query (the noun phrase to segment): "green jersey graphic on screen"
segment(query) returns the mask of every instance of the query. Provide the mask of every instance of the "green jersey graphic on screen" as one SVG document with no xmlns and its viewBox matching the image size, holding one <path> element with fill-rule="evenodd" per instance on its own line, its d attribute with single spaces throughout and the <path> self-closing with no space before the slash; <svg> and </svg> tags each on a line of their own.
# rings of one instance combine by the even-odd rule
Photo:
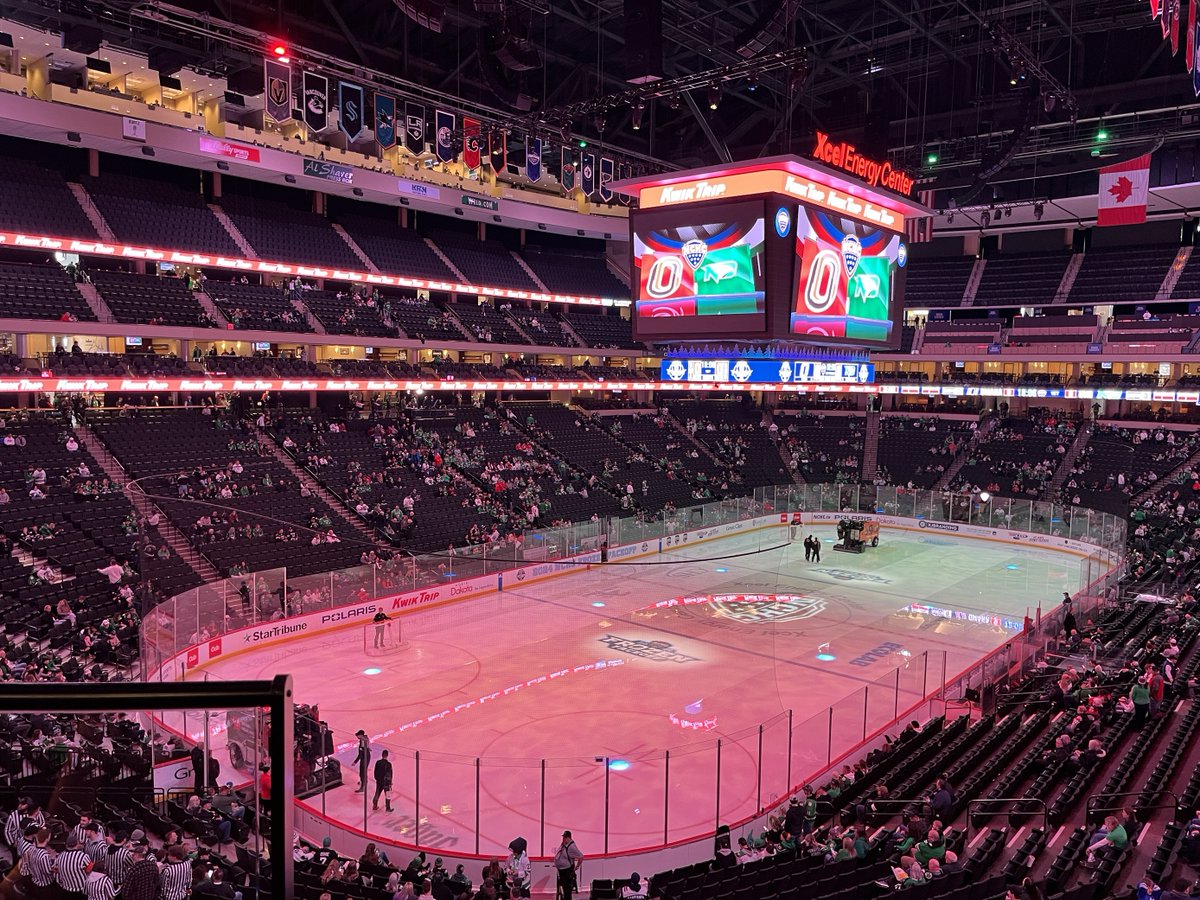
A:
<svg viewBox="0 0 1200 900">
<path fill-rule="evenodd" d="M 885 256 L 863 256 L 848 283 L 848 313 L 851 317 L 880 320 L 888 320 L 891 284 L 890 273 L 890 260 Z"/>
<path fill-rule="evenodd" d="M 695 269 L 694 276 L 697 296 L 702 297 L 706 296 L 751 293 L 755 292 L 755 282 L 753 264 L 753 248 L 745 245 L 736 245 L 728 247 L 708 250 L 699 266 Z"/>
</svg>

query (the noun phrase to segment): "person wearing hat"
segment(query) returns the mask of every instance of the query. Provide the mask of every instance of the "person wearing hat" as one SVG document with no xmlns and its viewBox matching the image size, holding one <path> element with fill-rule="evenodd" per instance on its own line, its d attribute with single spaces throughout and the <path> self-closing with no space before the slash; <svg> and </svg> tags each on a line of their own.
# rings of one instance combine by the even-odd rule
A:
<svg viewBox="0 0 1200 900">
<path fill-rule="evenodd" d="M 369 739 L 364 730 L 359 729 L 356 733 L 357 743 L 357 754 L 352 763 L 358 765 L 359 785 L 355 792 L 360 793 L 365 793 L 367 785 L 371 753 Z"/>
<path fill-rule="evenodd" d="M 554 855 L 554 863 L 557 874 L 557 891 L 556 896 L 561 900 L 572 900 L 572 896 L 576 888 L 577 874 L 582 864 L 583 855 L 573 840 L 571 833 L 568 829 L 562 833 L 562 842 Z"/>
<path fill-rule="evenodd" d="M 131 844 L 129 850 L 131 862 L 120 887 L 121 900 L 158 900 L 161 887 L 161 882 L 158 865 L 154 860 L 149 858 L 148 845 L 140 842 Z"/>
<path fill-rule="evenodd" d="M 794 835 L 798 835 L 804 833 L 804 806 L 801 804 L 799 796 L 793 795 L 789 803 L 784 819 L 784 830 Z"/>
<path fill-rule="evenodd" d="M 530 896 L 531 872 L 531 866 L 527 851 L 527 844 L 524 839 L 517 837 L 509 844 L 510 854 L 504 865 L 504 872 L 508 877 L 511 888 L 511 896 L 515 898 L 525 898 Z"/>
<path fill-rule="evenodd" d="M 620 896 L 622 900 L 645 900 L 648 896 L 649 888 L 648 883 L 641 881 L 639 873 L 635 872 L 631 876 L 628 884 L 622 887 Z"/>
</svg>

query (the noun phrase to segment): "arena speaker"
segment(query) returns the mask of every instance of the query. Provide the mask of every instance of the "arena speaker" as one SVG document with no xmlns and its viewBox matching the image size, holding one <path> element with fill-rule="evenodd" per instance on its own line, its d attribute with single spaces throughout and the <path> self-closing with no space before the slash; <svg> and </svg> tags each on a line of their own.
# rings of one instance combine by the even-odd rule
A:
<svg viewBox="0 0 1200 900">
<path fill-rule="evenodd" d="M 663 76 L 663 33 L 662 0 L 624 0 L 625 43 L 626 59 L 626 82 L 634 84 L 644 84 L 661 80 Z"/>
<path fill-rule="evenodd" d="M 155 47 L 148 52 L 148 66 L 151 70 L 156 71 L 162 76 L 173 76 L 187 63 L 184 55 L 178 51 L 165 48 Z"/>
<path fill-rule="evenodd" d="M 421 26 L 436 33 L 442 33 L 444 18 L 444 5 L 436 0 L 395 0 L 396 5 L 412 20 Z"/>
<path fill-rule="evenodd" d="M 260 65 L 231 72 L 227 77 L 228 92 L 244 96 L 260 96 L 264 90 L 264 74 L 263 69 Z"/>
<path fill-rule="evenodd" d="M 762 53 L 781 36 L 787 34 L 788 25 L 800 5 L 792 0 L 777 0 L 773 7 L 768 6 L 759 17 L 739 34 L 735 40 L 735 52 L 744 59 L 750 59 Z"/>
<path fill-rule="evenodd" d="M 87 25 L 72 25 L 63 31 L 63 45 L 65 49 L 80 53 L 86 56 L 91 56 L 99 50 L 102 36 L 99 28 Z"/>
</svg>

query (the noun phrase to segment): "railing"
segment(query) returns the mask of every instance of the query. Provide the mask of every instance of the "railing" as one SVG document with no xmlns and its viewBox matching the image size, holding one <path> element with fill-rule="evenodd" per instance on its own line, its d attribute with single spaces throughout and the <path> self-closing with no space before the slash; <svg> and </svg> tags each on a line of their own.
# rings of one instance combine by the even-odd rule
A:
<svg viewBox="0 0 1200 900">
<path fill-rule="evenodd" d="M 499 854 L 514 834 L 526 834 L 532 853 L 552 850 L 563 827 L 587 835 L 591 850 L 623 854 L 711 834 L 719 823 L 744 822 L 782 802 L 795 787 L 875 742 L 898 721 L 941 713 L 945 704 L 971 696 L 988 699 L 992 686 L 1034 665 L 1060 627 L 1057 609 L 1030 611 L 1028 627 L 1018 614 L 1000 623 L 1012 636 L 1008 642 L 961 673 L 948 676 L 944 651 L 892 656 L 893 668 L 815 715 L 785 708 L 761 723 L 665 749 L 660 745 L 615 756 L 601 734 L 594 756 L 575 758 L 486 758 L 415 749 L 418 731 L 410 735 L 397 728 L 371 738 L 390 752 L 402 829 L 383 832 L 364 810 L 339 809 L 332 817 L 386 840 L 475 854 Z M 654 553 L 678 544 L 686 532 L 693 541 L 721 535 L 720 525 L 775 526 L 800 511 L 808 523 L 832 523 L 845 514 L 878 516 L 887 527 L 907 528 L 928 543 L 946 535 L 992 540 L 1031 549 L 1062 549 L 1078 558 L 1076 613 L 1079 618 L 1110 596 L 1124 555 L 1126 522 L 1110 514 L 1047 502 L 998 498 L 867 485 L 774 485 L 745 498 L 707 503 L 655 518 L 615 518 L 534 532 L 519 545 L 484 545 L 298 578 L 281 568 L 211 583 L 178 595 L 147 614 L 141 629 L 145 678 L 183 678 L 187 668 L 208 661 L 204 644 L 240 628 L 270 622 L 272 634 L 288 634 L 288 618 L 345 607 L 359 614 L 370 602 L 418 591 L 447 597 L 473 590 L 490 591 L 517 572 L 546 574 L 600 559 L 600 550 Z M 778 533 L 762 532 L 758 550 L 781 544 Z M 702 714 L 678 727 L 706 731 Z M 467 610 L 457 604 L 446 615 L 447 628 Z M 186 721 L 173 727 L 192 736 L 205 733 Z M 241 636 L 226 639 L 227 652 L 243 645 Z M 929 606 L 928 615 L 957 615 Z"/>
</svg>

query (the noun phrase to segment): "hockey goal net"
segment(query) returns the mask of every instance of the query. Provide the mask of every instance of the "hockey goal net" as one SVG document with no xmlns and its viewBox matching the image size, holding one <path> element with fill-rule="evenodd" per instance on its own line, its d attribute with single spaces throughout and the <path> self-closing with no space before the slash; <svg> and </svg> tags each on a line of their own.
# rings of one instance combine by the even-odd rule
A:
<svg viewBox="0 0 1200 900">
<path fill-rule="evenodd" d="M 402 622 L 396 618 L 383 623 L 369 623 L 363 626 L 363 635 L 364 653 L 368 656 L 386 655 L 404 649 L 407 645 L 404 640 Z"/>
</svg>

